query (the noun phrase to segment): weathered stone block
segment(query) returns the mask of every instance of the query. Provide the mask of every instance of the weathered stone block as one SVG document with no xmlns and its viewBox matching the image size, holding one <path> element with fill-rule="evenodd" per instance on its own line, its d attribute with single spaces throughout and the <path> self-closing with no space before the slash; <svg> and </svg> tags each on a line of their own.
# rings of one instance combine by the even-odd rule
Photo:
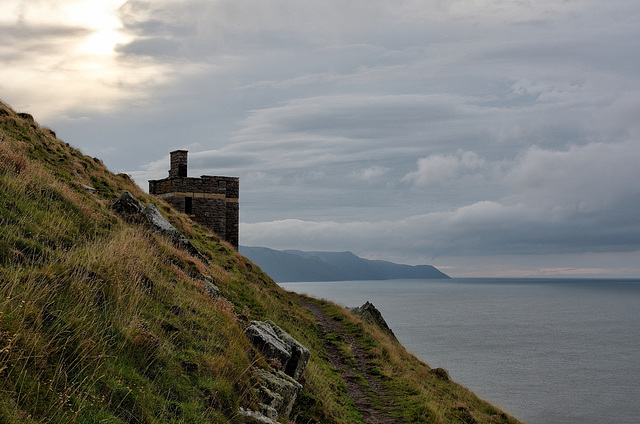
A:
<svg viewBox="0 0 640 424">
<path fill-rule="evenodd" d="M 123 216 L 126 216 L 140 214 L 144 210 L 144 206 L 128 191 L 125 191 L 114 203 L 111 207 L 115 212 Z"/>
<path fill-rule="evenodd" d="M 151 229 L 160 233 L 167 237 L 175 244 L 185 249 L 191 254 L 206 263 L 209 262 L 201 253 L 187 238 L 170 223 L 167 221 L 157 208 L 157 207 L 154 203 L 150 203 L 142 212 L 142 213 Z"/>
<path fill-rule="evenodd" d="M 274 372 L 270 372 L 260 369 L 255 369 L 260 378 L 261 392 L 263 402 L 277 411 L 280 416 L 288 417 L 291 412 L 294 403 L 299 393 L 302 389 L 302 385 L 289 376 L 280 371 Z"/>
<path fill-rule="evenodd" d="M 249 410 L 243 408 L 239 408 L 238 415 L 239 422 L 245 424 L 280 424 L 261 413 Z"/>
<path fill-rule="evenodd" d="M 275 359 L 280 363 L 285 374 L 297 380 L 301 377 L 308 362 L 310 355 L 309 350 L 270 320 L 265 321 L 252 321 L 250 326 L 244 331 L 252 343 L 269 359 Z"/>
<path fill-rule="evenodd" d="M 275 359 L 279 361 L 282 366 L 286 365 L 291 357 L 291 354 L 289 349 L 283 340 L 281 340 L 271 327 L 263 322 L 252 321 L 250 326 L 245 331 L 245 333 L 251 342 L 263 355 L 269 359 Z"/>
</svg>

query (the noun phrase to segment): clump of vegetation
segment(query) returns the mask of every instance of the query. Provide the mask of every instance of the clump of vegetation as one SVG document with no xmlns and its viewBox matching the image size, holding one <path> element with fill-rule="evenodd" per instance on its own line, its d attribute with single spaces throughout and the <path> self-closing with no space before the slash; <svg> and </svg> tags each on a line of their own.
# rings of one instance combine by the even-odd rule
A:
<svg viewBox="0 0 640 424">
<path fill-rule="evenodd" d="M 242 330 L 250 320 L 272 320 L 311 350 L 311 359 L 303 377 L 303 388 L 288 422 L 357 423 L 363 418 L 348 396 L 341 372 L 327 361 L 327 343 L 310 312 L 300 307 L 295 297 L 279 288 L 267 275 L 214 234 L 171 209 L 167 204 L 145 193 L 126 176 L 113 174 L 99 161 L 58 140 L 52 130 L 40 127 L 29 114 L 18 114 L 0 102 L 0 423 L 238 423 L 238 407 L 257 409 L 255 367 L 269 367 L 267 360 L 250 345 Z M 337 306 L 322 303 L 327 312 L 339 318 L 353 338 L 369 355 L 371 375 L 383 384 L 394 401 L 378 403 L 400 422 L 514 422 L 464 389 L 441 378 L 385 334 Z M 126 189 L 144 203 L 156 202 L 164 215 L 205 255 L 207 263 L 189 255 L 158 234 L 152 234 L 138 223 L 125 221 L 110 210 L 111 203 Z M 212 296 L 206 288 L 212 280 L 220 290 L 221 297 Z M 345 356 L 349 354 L 348 346 L 341 346 Z"/>
</svg>

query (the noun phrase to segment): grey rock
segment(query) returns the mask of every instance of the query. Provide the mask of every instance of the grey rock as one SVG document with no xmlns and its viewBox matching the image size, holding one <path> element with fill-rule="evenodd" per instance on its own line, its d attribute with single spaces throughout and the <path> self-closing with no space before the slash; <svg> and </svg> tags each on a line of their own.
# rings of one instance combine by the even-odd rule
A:
<svg viewBox="0 0 640 424">
<path fill-rule="evenodd" d="M 221 292 L 219 288 L 215 285 L 213 281 L 214 281 L 212 277 L 205 276 L 204 279 L 204 283 L 205 289 L 208 295 L 213 298 L 218 298 L 221 294 Z"/>
<path fill-rule="evenodd" d="M 156 231 L 161 233 L 169 238 L 176 243 L 180 243 L 186 241 L 186 237 L 181 233 L 171 224 L 163 216 L 154 203 L 150 203 L 142 212 L 142 214 L 146 219 L 148 224 Z"/>
<path fill-rule="evenodd" d="M 266 416 L 261 413 L 245 409 L 241 407 L 238 411 L 238 414 L 241 421 L 240 422 L 247 424 L 279 424 L 278 422 Z"/>
<path fill-rule="evenodd" d="M 351 311 L 355 314 L 363 318 L 364 320 L 377 326 L 395 338 L 395 336 L 392 330 L 387 324 L 379 310 L 371 303 L 367 301 L 367 302 L 360 307 L 352 308 Z"/>
<path fill-rule="evenodd" d="M 122 192 L 122 194 L 111 207 L 115 212 L 123 216 L 136 215 L 142 213 L 144 206 L 128 191 Z"/>
<path fill-rule="evenodd" d="M 96 189 L 94 187 L 87 185 L 83 184 L 83 187 L 87 192 L 94 193 L 96 192 Z"/>
<path fill-rule="evenodd" d="M 128 191 L 125 191 L 114 203 L 111 207 L 114 211 L 129 220 L 135 220 L 142 217 L 153 231 L 159 232 L 170 239 L 176 245 L 187 250 L 192 255 L 207 263 L 207 260 L 195 246 L 179 231 L 170 223 L 163 216 L 154 203 L 150 203 L 146 208 Z"/>
<path fill-rule="evenodd" d="M 264 322 L 256 321 L 252 321 L 250 325 L 245 331 L 245 333 L 253 345 L 268 359 L 276 359 L 283 366 L 288 363 L 292 355 L 284 341 L 280 339 L 271 326 Z"/>
<path fill-rule="evenodd" d="M 310 353 L 308 349 L 274 323 L 270 321 L 266 321 L 273 329 L 276 334 L 286 345 L 291 355 L 290 359 L 286 365 L 283 364 L 285 374 L 298 381 L 302 375 L 310 357 Z"/>
<path fill-rule="evenodd" d="M 255 347 L 263 353 L 267 359 L 276 359 L 280 364 L 285 374 L 297 380 L 301 377 L 308 362 L 310 355 L 309 350 L 270 320 L 265 321 L 252 321 L 250 326 L 245 331 L 246 335 Z"/>
<path fill-rule="evenodd" d="M 276 410 L 280 416 L 288 417 L 291 412 L 294 403 L 299 393 L 302 389 L 302 385 L 281 371 L 272 372 L 260 369 L 254 369 L 260 378 L 260 395 L 264 404 Z"/>
<path fill-rule="evenodd" d="M 142 215 L 146 220 L 148 224 L 153 230 L 162 234 L 170 239 L 175 244 L 187 250 L 188 252 L 202 260 L 203 262 L 208 263 L 206 259 L 192 243 L 179 231 L 170 223 L 163 216 L 154 203 L 150 203 L 142 212 Z"/>
<path fill-rule="evenodd" d="M 260 413 L 266 416 L 274 421 L 277 421 L 278 417 L 278 411 L 274 408 L 270 406 L 263 403 L 258 404 Z"/>
</svg>

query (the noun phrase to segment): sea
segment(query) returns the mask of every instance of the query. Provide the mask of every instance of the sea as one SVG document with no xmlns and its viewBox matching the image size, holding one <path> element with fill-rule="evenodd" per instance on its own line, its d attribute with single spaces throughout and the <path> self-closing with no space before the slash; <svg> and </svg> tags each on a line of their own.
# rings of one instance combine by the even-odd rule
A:
<svg viewBox="0 0 640 424">
<path fill-rule="evenodd" d="M 479 396 L 528 424 L 640 424 L 640 280 L 582 279 L 479 279 L 356 281 L 280 283 L 284 289 L 330 300 L 349 307 L 359 306 L 369 301 L 379 309 L 400 342 L 411 352 L 430 366 L 446 368 L 453 380 L 471 390 Z"/>
</svg>

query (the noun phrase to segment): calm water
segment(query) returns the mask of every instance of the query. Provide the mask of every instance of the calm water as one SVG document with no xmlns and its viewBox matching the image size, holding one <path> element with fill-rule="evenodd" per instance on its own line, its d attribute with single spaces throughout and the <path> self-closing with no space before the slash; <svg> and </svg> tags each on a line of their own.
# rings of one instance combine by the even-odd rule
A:
<svg viewBox="0 0 640 424">
<path fill-rule="evenodd" d="M 301 283 L 281 283 L 285 289 L 328 299 L 350 307 L 359 306 L 368 300 L 377 307 L 404 346 L 432 367 L 442 367 L 448 370 L 453 379 L 495 405 L 504 409 L 529 424 L 565 424 L 640 423 L 640 280 L 470 279 L 447 280 L 409 280 Z"/>
</svg>

